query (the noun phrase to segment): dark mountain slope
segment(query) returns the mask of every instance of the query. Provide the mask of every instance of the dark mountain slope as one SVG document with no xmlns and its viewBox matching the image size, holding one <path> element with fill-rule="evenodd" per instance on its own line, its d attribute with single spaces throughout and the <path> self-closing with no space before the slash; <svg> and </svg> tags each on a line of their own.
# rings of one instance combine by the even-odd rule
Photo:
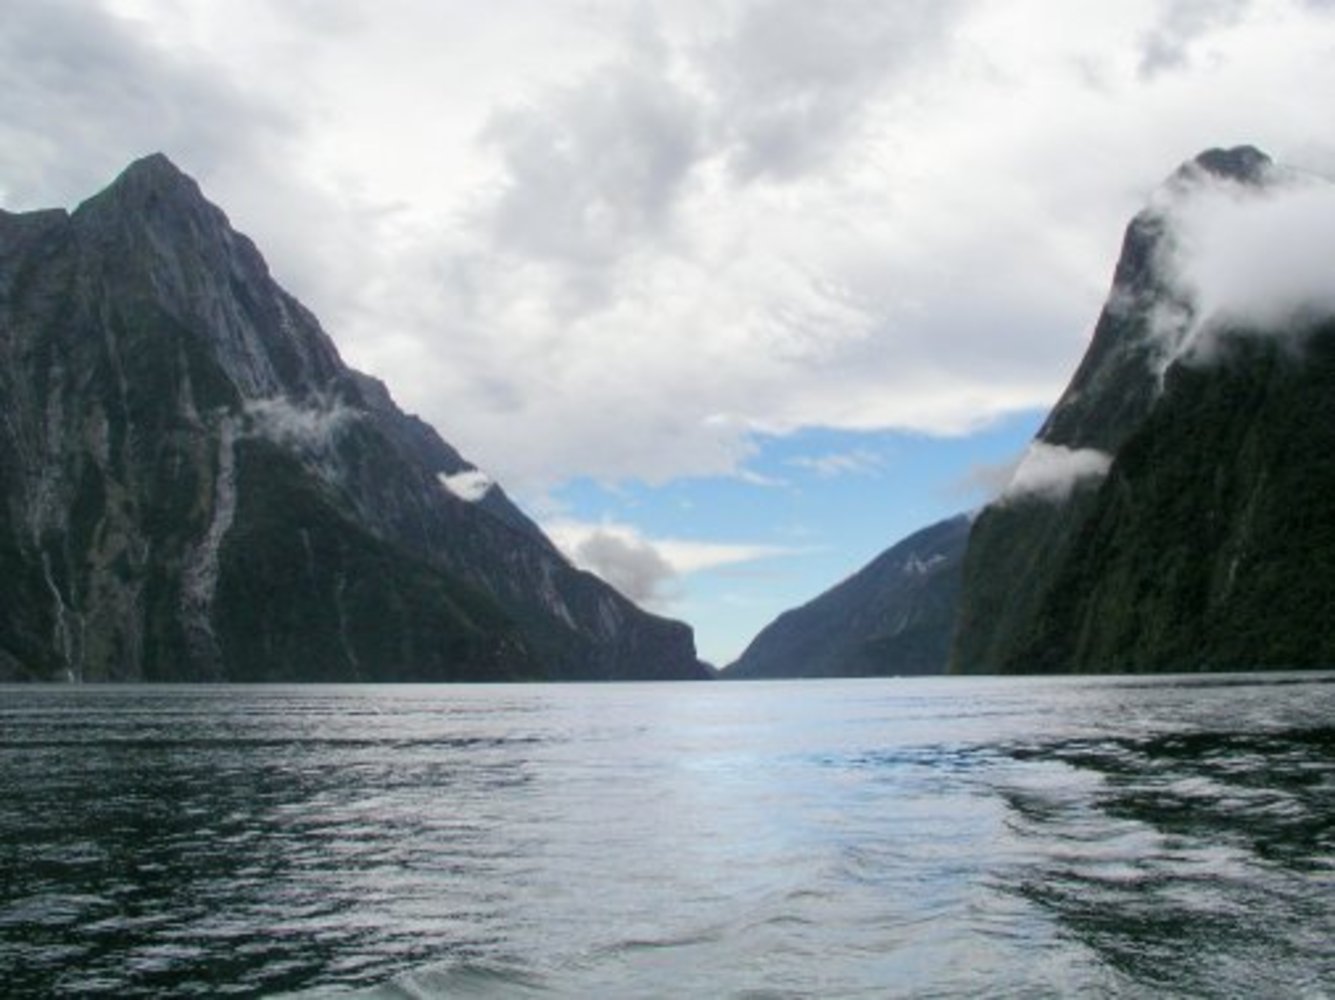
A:
<svg viewBox="0 0 1335 1000">
<path fill-rule="evenodd" d="M 0 213 L 0 652 L 0 678 L 111 680 L 290 679 L 446 679 L 703 677 L 687 626 L 646 615 L 597 579 L 574 569 L 496 486 L 461 497 L 450 485 L 474 469 L 422 422 L 400 413 L 381 384 L 346 367 L 313 316 L 273 282 L 259 253 L 172 163 L 157 155 L 132 165 L 112 186 L 73 212 Z"/>
<path fill-rule="evenodd" d="M 1319 330 L 1301 357 L 1263 338 L 1239 336 L 1216 367 L 1208 370 L 1179 367 L 1170 372 L 1163 400 L 1124 445 L 1036 613 L 1021 632 L 1003 668 L 1031 671 L 1301 668 L 1335 664 L 1335 482 L 1335 323 Z"/>
<path fill-rule="evenodd" d="M 969 533 L 969 518 L 957 517 L 921 530 L 888 550 L 851 577 L 803 606 L 785 613 L 759 633 L 736 663 L 722 674 L 729 679 L 930 674 L 944 672 L 952 634 L 965 544 Z"/>
</svg>

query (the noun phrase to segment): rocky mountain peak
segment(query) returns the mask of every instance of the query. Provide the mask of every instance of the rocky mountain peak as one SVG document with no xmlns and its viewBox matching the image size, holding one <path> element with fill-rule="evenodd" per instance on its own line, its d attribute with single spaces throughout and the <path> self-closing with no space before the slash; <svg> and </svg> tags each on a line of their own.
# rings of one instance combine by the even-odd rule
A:
<svg viewBox="0 0 1335 1000">
<path fill-rule="evenodd" d="M 688 626 L 647 615 L 605 584 L 571 567 L 544 536 L 489 480 L 483 493 L 459 495 L 455 480 L 486 478 L 424 423 L 401 412 L 382 383 L 346 367 L 314 315 L 273 280 L 259 252 L 167 157 L 157 154 L 140 160 L 73 212 L 0 214 L 0 560 L 0 680 L 382 680 L 663 679 L 704 677 Z"/>
<path fill-rule="evenodd" d="M 248 238 L 234 230 L 222 210 L 205 198 L 197 183 L 160 152 L 133 162 L 109 187 L 81 204 L 71 216 L 90 279 L 121 292 L 132 311 L 147 310 L 131 325 L 142 328 L 145 321 L 171 326 L 184 336 L 204 339 L 242 398 L 259 399 L 283 395 L 301 398 L 326 390 L 342 367 L 333 344 L 302 305 L 276 285 L 261 254 Z"/>
<path fill-rule="evenodd" d="M 1095 328 L 1090 346 L 1070 384 L 1040 431 L 1041 440 L 1070 447 L 1115 451 L 1128 432 L 1139 423 L 1157 397 L 1160 385 L 1160 355 L 1150 329 L 1179 295 L 1163 265 L 1165 240 L 1171 244 L 1177 211 L 1207 188 L 1230 184 L 1258 188 L 1278 182 L 1282 175 L 1269 156 L 1252 145 L 1207 149 L 1179 166 L 1154 192 L 1147 206 L 1134 216 L 1125 231 L 1108 300 Z M 1176 302 L 1178 308 L 1186 310 L 1186 302 Z"/>
<path fill-rule="evenodd" d="M 225 214 L 205 198 L 197 183 L 162 153 L 155 153 L 133 162 L 106 188 L 80 205 L 74 215 L 86 222 L 103 225 L 131 225 L 156 228 L 169 227 L 173 236 L 191 233 L 196 240 L 216 235 L 229 227 Z"/>
<path fill-rule="evenodd" d="M 1253 146 L 1245 145 L 1228 149 L 1214 148 L 1202 152 L 1191 163 L 1201 171 L 1218 178 L 1252 184 L 1262 183 L 1273 166 L 1273 161 L 1267 154 Z"/>
<path fill-rule="evenodd" d="M 174 164 L 166 154 L 156 151 L 130 163 L 109 186 L 107 190 L 140 189 L 182 189 L 194 197 L 204 199 L 197 184 Z"/>
</svg>

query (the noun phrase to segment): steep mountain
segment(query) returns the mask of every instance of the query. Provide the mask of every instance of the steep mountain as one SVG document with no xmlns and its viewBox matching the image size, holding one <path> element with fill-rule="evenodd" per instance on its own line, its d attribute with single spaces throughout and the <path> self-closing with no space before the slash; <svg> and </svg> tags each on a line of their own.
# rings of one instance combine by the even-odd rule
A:
<svg viewBox="0 0 1335 1000">
<path fill-rule="evenodd" d="M 156 155 L 132 164 L 109 188 L 74 210 L 0 215 L 0 638 L 0 680 L 447 680 L 705 677 L 686 625 L 647 615 L 596 578 L 573 568 L 501 491 L 420 420 L 401 413 L 382 384 L 345 366 L 315 317 L 271 279 L 261 255 L 167 158 Z"/>
<path fill-rule="evenodd" d="M 1335 490 L 1335 327 L 1329 311 L 1310 300 L 1260 301 L 1266 295 L 1301 292 L 1293 280 L 1268 288 L 1265 275 L 1285 253 L 1300 263 L 1303 248 L 1257 243 L 1264 226 L 1192 225 L 1192 221 L 1263 217 L 1319 183 L 1282 170 L 1253 147 L 1208 151 L 1178 170 L 1128 227 L 1109 298 L 1082 363 L 1023 460 L 1009 488 L 977 518 L 966 551 L 959 626 L 952 651 L 952 669 L 961 672 L 1113 672 L 1311 667 L 1335 664 L 1335 524 L 1329 517 Z M 1199 279 L 1201 257 L 1230 262 L 1222 307 Z M 1252 308 L 1237 307 L 1254 291 Z"/>
<path fill-rule="evenodd" d="M 962 515 L 923 529 L 895 545 L 849 578 L 799 608 L 784 613 L 758 634 L 739 659 L 722 676 L 732 679 L 937 674 L 945 672 L 955 617 L 964 551 L 969 532 L 970 519 Z"/>
</svg>

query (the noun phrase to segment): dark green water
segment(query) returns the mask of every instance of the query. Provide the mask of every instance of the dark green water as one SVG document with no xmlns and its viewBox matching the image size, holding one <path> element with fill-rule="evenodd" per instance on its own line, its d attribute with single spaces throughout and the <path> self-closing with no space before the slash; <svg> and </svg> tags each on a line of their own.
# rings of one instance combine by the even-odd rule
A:
<svg viewBox="0 0 1335 1000">
<path fill-rule="evenodd" d="M 0 688 L 0 991 L 6 996 L 247 996 L 251 995 L 712 997 L 1177 996 L 1335 996 L 1335 674 L 1133 679 L 988 679 L 542 687 Z"/>
</svg>

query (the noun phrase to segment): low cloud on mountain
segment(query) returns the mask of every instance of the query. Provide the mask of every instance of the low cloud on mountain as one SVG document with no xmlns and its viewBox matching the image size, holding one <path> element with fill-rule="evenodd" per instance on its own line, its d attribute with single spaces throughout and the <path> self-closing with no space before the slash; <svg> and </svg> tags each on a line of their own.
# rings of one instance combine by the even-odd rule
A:
<svg viewBox="0 0 1335 1000">
<path fill-rule="evenodd" d="M 1156 325 L 1164 344 L 1165 361 L 1180 358 L 1207 363 L 1215 354 L 1220 333 L 1237 332 L 1298 338 L 1315 321 L 1335 316 L 1335 184 L 1317 177 L 1271 169 L 1271 181 L 1261 186 L 1219 180 L 1197 183 L 1171 197 L 1165 206 L 1170 228 L 1160 263 L 1185 308 L 1169 308 Z"/>
<path fill-rule="evenodd" d="M 1056 503 L 1066 500 L 1079 483 L 1104 478 L 1112 464 L 1112 456 L 1095 449 L 1076 449 L 1035 441 L 1027 450 L 999 499 L 1002 504 L 1028 498 L 1035 498 Z"/>
</svg>

